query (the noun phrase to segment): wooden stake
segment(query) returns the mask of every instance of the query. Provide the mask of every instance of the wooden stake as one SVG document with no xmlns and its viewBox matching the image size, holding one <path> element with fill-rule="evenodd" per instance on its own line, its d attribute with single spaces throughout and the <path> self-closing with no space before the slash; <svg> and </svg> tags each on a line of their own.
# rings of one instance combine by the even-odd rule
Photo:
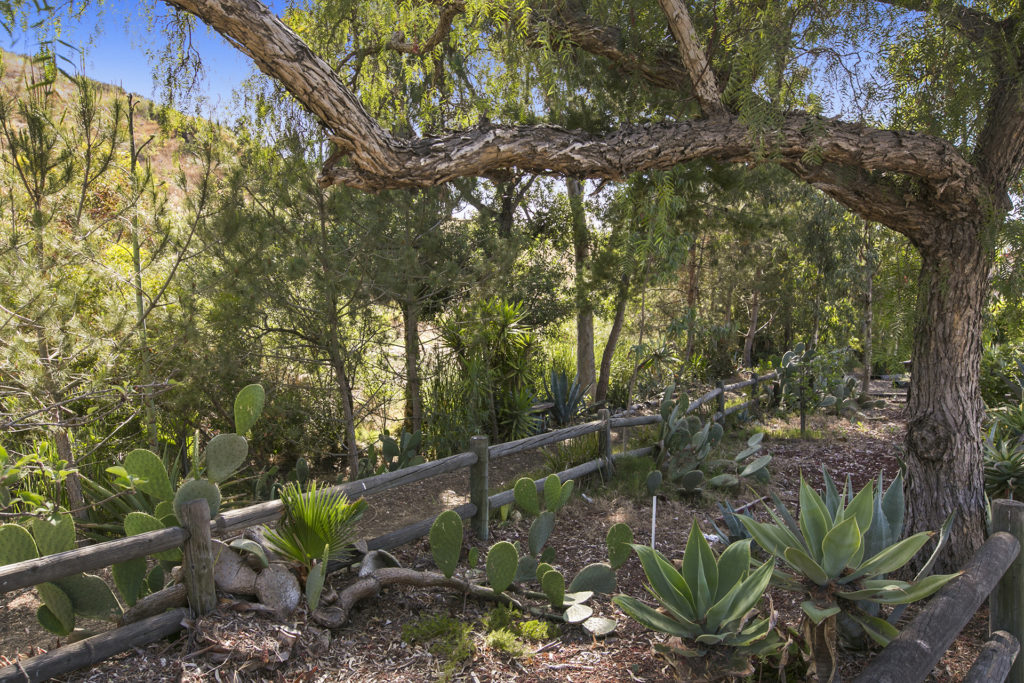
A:
<svg viewBox="0 0 1024 683">
<path fill-rule="evenodd" d="M 473 436 L 470 440 L 471 451 L 477 455 L 477 460 L 470 468 L 470 502 L 477 507 L 472 524 L 478 538 L 483 541 L 487 541 L 489 536 L 489 507 L 488 503 L 489 485 L 489 460 L 488 437 L 484 436 Z"/>
<path fill-rule="evenodd" d="M 214 561 L 211 542 L 209 504 L 205 497 L 185 503 L 181 509 L 183 526 L 190 534 L 183 547 L 184 555 L 182 565 L 184 582 L 186 586 L 190 606 L 193 616 L 200 616 L 213 610 L 217 602 L 214 579 Z"/>
<path fill-rule="evenodd" d="M 992 592 L 989 602 L 990 612 L 990 635 L 1000 630 L 1011 634 L 1019 643 L 1024 636 L 1024 610 L 1021 605 L 1024 598 L 1024 559 L 1019 554 Z M 1024 546 L 1024 502 L 1000 499 L 992 502 L 992 533 L 1003 531 L 1010 533 Z M 1009 683 L 1024 683 L 1024 664 L 1018 659 L 1014 664 L 1005 680 Z"/>
</svg>

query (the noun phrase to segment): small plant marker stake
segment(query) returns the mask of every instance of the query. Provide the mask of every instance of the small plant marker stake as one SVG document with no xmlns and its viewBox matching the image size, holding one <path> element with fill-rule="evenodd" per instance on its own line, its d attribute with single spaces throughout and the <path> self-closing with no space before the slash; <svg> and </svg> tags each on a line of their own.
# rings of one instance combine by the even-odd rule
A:
<svg viewBox="0 0 1024 683">
<path fill-rule="evenodd" d="M 210 530 L 210 511 L 208 501 L 203 497 L 184 504 L 181 509 L 183 526 L 190 534 L 183 547 L 182 569 L 190 606 L 193 616 L 200 616 L 213 610 L 216 606 L 217 601 L 214 580 L 214 563 Z"/>
<path fill-rule="evenodd" d="M 473 436 L 470 440 L 470 448 L 477 456 L 477 461 L 470 468 L 470 502 L 477 507 L 472 524 L 477 537 L 482 541 L 487 541 L 489 536 L 488 524 L 489 520 L 488 479 L 489 459 L 488 436 Z"/>
<path fill-rule="evenodd" d="M 651 529 L 651 547 L 654 548 L 655 546 L 656 522 L 657 500 L 657 495 L 652 497 L 652 506 Z"/>
</svg>

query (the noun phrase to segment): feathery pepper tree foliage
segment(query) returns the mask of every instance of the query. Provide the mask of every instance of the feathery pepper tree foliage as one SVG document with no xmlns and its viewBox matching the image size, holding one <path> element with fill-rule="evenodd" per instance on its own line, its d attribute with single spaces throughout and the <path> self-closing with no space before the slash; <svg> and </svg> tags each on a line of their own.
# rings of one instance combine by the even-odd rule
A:
<svg viewBox="0 0 1024 683">
<path fill-rule="evenodd" d="M 983 413 L 978 384 L 982 324 L 996 239 L 1004 227 L 1024 164 L 1024 93 L 1021 10 L 1017 3 L 902 0 L 756 3 L 612 0 L 578 3 L 531 1 L 486 3 L 461 0 L 399 3 L 316 2 L 288 11 L 285 24 L 260 4 L 235 0 L 167 0 L 233 40 L 327 127 L 336 150 L 321 170 L 321 182 L 375 191 L 399 187 L 429 187 L 460 176 L 500 176 L 511 168 L 576 177 L 619 179 L 697 159 L 776 163 L 860 215 L 907 236 L 921 256 L 921 280 L 907 438 L 910 530 L 934 528 L 952 511 L 958 515 L 948 563 L 961 565 L 983 539 L 984 508 L 979 427 Z M 398 99 L 389 85 L 396 77 L 410 84 Z M 454 129 L 431 125 L 432 115 Z M 418 111 L 415 124 L 404 113 Z"/>
</svg>

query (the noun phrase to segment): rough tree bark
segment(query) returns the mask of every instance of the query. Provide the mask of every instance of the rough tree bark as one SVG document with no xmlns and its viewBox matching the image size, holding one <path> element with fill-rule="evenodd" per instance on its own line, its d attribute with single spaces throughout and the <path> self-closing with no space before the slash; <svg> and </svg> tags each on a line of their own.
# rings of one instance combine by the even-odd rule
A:
<svg viewBox="0 0 1024 683">
<path fill-rule="evenodd" d="M 950 228 L 947 248 L 922 250 L 918 320 L 913 353 L 912 377 L 908 399 L 908 431 L 906 439 L 908 464 L 907 491 L 907 529 L 935 529 L 951 513 L 956 513 L 953 532 L 955 561 L 950 566 L 961 567 L 984 540 L 985 508 L 980 432 L 984 409 L 979 387 L 981 340 L 992 255 L 981 236 L 982 226 L 969 224 Z"/>
</svg>

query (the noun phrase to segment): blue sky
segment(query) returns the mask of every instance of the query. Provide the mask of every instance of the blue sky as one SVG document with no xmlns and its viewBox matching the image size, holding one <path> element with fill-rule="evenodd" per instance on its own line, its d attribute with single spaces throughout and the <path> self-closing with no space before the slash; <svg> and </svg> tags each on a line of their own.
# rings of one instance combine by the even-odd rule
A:
<svg viewBox="0 0 1024 683">
<path fill-rule="evenodd" d="M 121 86 L 126 90 L 153 99 L 159 99 L 159 91 L 154 85 L 152 65 L 147 49 L 157 49 L 165 41 L 158 28 L 151 32 L 146 29 L 147 22 L 138 3 L 122 0 L 108 0 L 101 9 L 91 2 L 82 20 L 63 18 L 60 39 L 73 47 L 58 46 L 61 68 L 69 72 L 82 73 L 96 80 Z M 204 113 L 228 123 L 233 118 L 232 93 L 250 73 L 252 61 L 200 23 L 192 37 L 192 43 L 200 55 L 205 66 L 205 76 L 192 94 L 205 99 Z M 20 54 L 32 54 L 38 51 L 40 37 L 37 31 L 18 27 L 9 36 L 0 30 L 0 47 Z M 157 12 L 171 12 L 168 7 L 158 2 Z M 284 5 L 279 0 L 272 5 Z"/>
</svg>

